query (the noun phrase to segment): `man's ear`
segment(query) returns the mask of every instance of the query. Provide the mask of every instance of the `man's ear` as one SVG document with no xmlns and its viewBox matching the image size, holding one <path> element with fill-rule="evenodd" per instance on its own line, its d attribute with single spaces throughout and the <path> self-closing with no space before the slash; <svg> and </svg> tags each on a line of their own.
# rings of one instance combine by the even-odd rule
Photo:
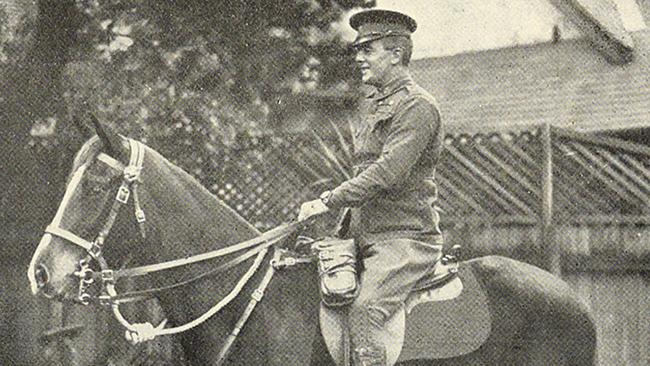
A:
<svg viewBox="0 0 650 366">
<path fill-rule="evenodd" d="M 89 117 L 101 142 L 102 142 L 104 152 L 116 159 L 120 161 L 125 161 L 128 157 L 128 147 L 124 138 L 116 133 L 107 126 L 102 125 L 98 119 L 93 114 L 89 114 Z"/>
<path fill-rule="evenodd" d="M 402 48 L 400 47 L 396 47 L 391 49 L 392 53 L 391 62 L 391 64 L 396 65 L 400 65 L 402 62 L 403 52 L 404 52 Z"/>
</svg>

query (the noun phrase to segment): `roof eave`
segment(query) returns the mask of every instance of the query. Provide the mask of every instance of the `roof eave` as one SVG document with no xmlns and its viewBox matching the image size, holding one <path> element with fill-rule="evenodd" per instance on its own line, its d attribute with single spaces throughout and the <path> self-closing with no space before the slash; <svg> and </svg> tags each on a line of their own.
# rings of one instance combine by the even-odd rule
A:
<svg viewBox="0 0 650 366">
<path fill-rule="evenodd" d="M 625 29 L 619 14 L 614 5 L 610 0 L 550 0 L 550 2 L 572 22 L 590 41 L 592 45 L 609 63 L 617 65 L 627 64 L 633 60 L 635 47 L 634 42 L 631 36 Z"/>
</svg>

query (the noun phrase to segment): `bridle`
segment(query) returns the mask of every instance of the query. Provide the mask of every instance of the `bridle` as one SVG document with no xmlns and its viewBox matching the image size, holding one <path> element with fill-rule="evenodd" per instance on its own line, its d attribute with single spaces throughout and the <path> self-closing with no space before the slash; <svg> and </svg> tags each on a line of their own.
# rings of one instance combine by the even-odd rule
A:
<svg viewBox="0 0 650 366">
<path fill-rule="evenodd" d="M 133 196 L 136 220 L 140 229 L 141 238 L 146 239 L 146 230 L 145 226 L 146 218 L 144 212 L 141 207 L 137 188 L 140 182 L 140 175 L 144 159 L 144 145 L 134 140 L 129 140 L 131 153 L 129 165 L 125 167 L 118 161 L 106 154 L 100 153 L 97 159 L 118 170 L 123 171 L 123 178 L 105 222 L 98 234 L 93 241 L 88 241 L 66 229 L 59 227 L 58 223 L 54 222 L 45 229 L 45 233 L 59 237 L 84 249 L 87 253 L 86 257 L 79 260 L 74 276 L 79 279 L 77 301 L 87 306 L 92 299 L 92 295 L 88 292 L 89 287 L 94 283 L 97 277 L 91 266 L 92 261 L 97 261 L 101 270 L 101 281 L 104 286 L 104 294 L 100 298 L 103 304 L 110 304 L 105 300 L 110 300 L 110 297 L 117 295 L 115 288 L 115 271 L 110 269 L 107 262 L 103 256 L 102 250 L 106 239 L 110 232 L 120 211 L 121 207 L 127 204 L 132 193 Z"/>
<path fill-rule="evenodd" d="M 127 205 L 130 197 L 133 197 L 135 216 L 142 239 L 146 240 L 146 216 L 141 207 L 137 188 L 140 184 L 146 146 L 136 140 L 128 139 L 131 153 L 128 166 L 124 166 L 121 162 L 104 153 L 100 153 L 96 158 L 109 166 L 123 173 L 122 181 L 112 204 L 105 223 L 93 241 L 89 241 L 59 226 L 56 220 L 46 228 L 45 233 L 58 237 L 83 248 L 87 253 L 85 257 L 79 260 L 76 271 L 72 274 L 79 279 L 77 301 L 85 305 L 95 300 L 102 305 L 111 307 L 116 318 L 127 330 L 127 338 L 138 342 L 152 339 L 156 336 L 175 334 L 191 329 L 204 322 L 231 302 L 238 295 L 260 267 L 269 249 L 286 237 L 302 227 L 305 222 L 295 222 L 274 228 L 255 238 L 217 250 L 171 261 L 131 268 L 115 270 L 111 269 L 103 255 L 104 244 L 122 207 Z M 166 320 L 155 328 L 150 324 L 132 324 L 120 313 L 119 304 L 127 302 L 152 298 L 152 294 L 186 285 L 209 275 L 227 270 L 255 256 L 252 264 L 227 295 L 203 315 L 183 325 L 170 328 L 164 328 Z M 118 294 L 115 286 L 119 279 L 139 276 L 201 262 L 246 250 L 244 253 L 209 271 L 188 280 L 169 286 Z M 275 270 L 299 263 L 311 262 L 312 258 L 282 258 L 281 250 L 276 248 L 269 266 L 261 281 L 251 295 L 250 301 L 221 350 L 217 364 L 223 363 L 231 346 L 258 302 L 260 302 Z M 93 295 L 87 291 L 97 281 L 101 283 L 101 292 L 99 296 Z M 95 272 L 91 265 L 93 261 L 99 264 L 100 272 Z"/>
</svg>

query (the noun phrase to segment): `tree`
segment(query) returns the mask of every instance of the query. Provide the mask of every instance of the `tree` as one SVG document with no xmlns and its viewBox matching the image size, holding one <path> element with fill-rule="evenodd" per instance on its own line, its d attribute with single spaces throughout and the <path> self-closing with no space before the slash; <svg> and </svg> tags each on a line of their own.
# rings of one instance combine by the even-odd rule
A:
<svg viewBox="0 0 650 366">
<path fill-rule="evenodd" d="M 30 1 L 19 0 L 1 2 L 0 11 L 3 26 L 0 30 L 0 118 L 2 124 L 0 131 L 0 151 L 2 155 L 0 188 L 3 192 L 0 208 L 3 236 L 11 244 L 2 247 L 7 257 L 24 256 L 25 246 L 37 240 L 38 231 L 42 228 L 53 209 L 49 203 L 56 199 L 58 193 L 51 186 L 59 187 L 64 173 L 59 173 L 49 155 L 36 153 L 31 135 L 34 120 L 45 120 L 47 116 L 54 116 L 63 109 L 62 104 L 58 102 L 63 91 L 60 87 L 61 74 L 67 62 L 67 50 L 74 41 L 76 26 L 71 15 L 75 10 L 73 1 L 40 1 L 35 5 Z"/>
<path fill-rule="evenodd" d="M 186 118 L 226 138 L 237 130 L 258 128 L 279 94 L 298 78 L 302 69 L 317 64 L 321 71 L 320 85 L 326 86 L 350 78 L 351 63 L 345 48 L 332 24 L 340 18 L 344 11 L 356 6 L 373 5 L 364 1 L 281 1 L 245 0 L 221 1 L 191 0 L 180 2 L 132 1 L 115 0 L 107 2 L 85 2 L 80 9 L 85 16 L 77 59 L 96 61 L 87 79 L 76 77 L 73 81 L 77 105 L 96 104 L 108 120 L 119 120 L 130 126 L 136 126 L 147 134 L 149 127 L 169 126 L 171 118 L 176 123 Z"/>
<path fill-rule="evenodd" d="M 87 1 L 59 0 L 38 0 L 36 7 L 28 0 L 8 0 L 0 3 L 0 18 L 4 19 L 0 33 L 1 93 L 2 145 L 0 153 L 9 158 L 3 166 L 2 220 L 18 226 L 5 225 L 5 230 L 15 233 L 41 226 L 41 217 L 49 217 L 53 208 L 45 202 L 56 202 L 72 153 L 79 146 L 78 137 L 68 121 L 74 116 L 91 112 L 123 133 L 146 141 L 200 177 L 201 163 L 207 161 L 220 143 L 230 144 L 239 130 L 263 132 L 268 112 L 307 69 L 310 75 L 318 74 L 318 87 L 326 87 L 351 80 L 352 61 L 333 24 L 350 8 L 374 6 L 374 2 L 359 0 L 234 0 L 228 1 L 190 0 L 179 2 L 136 0 Z M 24 195 L 48 197 L 37 201 L 24 199 Z M 25 212 L 40 217 L 33 222 L 25 219 Z M 9 19 L 22 19 L 21 27 Z"/>
<path fill-rule="evenodd" d="M 103 2 L 81 2 L 78 8 L 83 20 L 72 59 L 63 78 L 66 100 L 71 115 L 79 115 L 91 110 L 102 120 L 126 135 L 143 140 L 204 181 L 210 168 L 207 164 L 220 144 L 232 145 L 239 132 L 262 133 L 267 129 L 266 120 L 271 109 L 276 107 L 282 95 L 291 91 L 291 86 L 302 81 L 307 69 L 309 76 L 318 75 L 317 87 L 327 88 L 333 85 L 354 86 L 352 57 L 334 25 L 348 9 L 375 5 L 367 1 L 245 0 L 220 1 L 194 0 L 175 2 L 114 0 Z"/>
</svg>

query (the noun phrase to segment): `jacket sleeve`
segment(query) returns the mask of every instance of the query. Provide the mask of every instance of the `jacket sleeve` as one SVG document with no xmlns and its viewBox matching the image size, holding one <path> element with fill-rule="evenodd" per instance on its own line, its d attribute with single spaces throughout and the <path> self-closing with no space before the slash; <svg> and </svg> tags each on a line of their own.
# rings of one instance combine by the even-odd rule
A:
<svg viewBox="0 0 650 366">
<path fill-rule="evenodd" d="M 400 108 L 393 118 L 387 138 L 379 158 L 356 176 L 344 182 L 333 190 L 327 205 L 331 208 L 338 208 L 347 206 L 356 207 L 363 204 L 381 191 L 395 187 L 408 178 L 412 169 L 429 143 L 439 130 L 440 116 L 434 104 L 422 97 L 415 97 L 404 102 L 404 106 Z"/>
</svg>

